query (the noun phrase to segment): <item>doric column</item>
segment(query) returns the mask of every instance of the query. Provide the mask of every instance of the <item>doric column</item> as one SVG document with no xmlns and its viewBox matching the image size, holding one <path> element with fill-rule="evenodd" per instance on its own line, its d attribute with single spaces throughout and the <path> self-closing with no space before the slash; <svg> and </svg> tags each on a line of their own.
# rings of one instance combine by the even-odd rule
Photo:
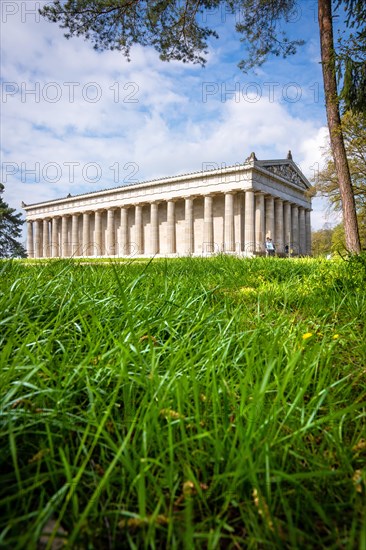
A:
<svg viewBox="0 0 366 550">
<path fill-rule="evenodd" d="M 55 217 L 52 218 L 51 239 L 52 257 L 57 257 L 60 255 L 59 244 L 59 218 Z"/>
<path fill-rule="evenodd" d="M 202 251 L 211 253 L 214 252 L 214 245 L 213 222 L 213 197 L 207 194 L 204 198 L 204 216 L 203 239 L 203 247 Z"/>
<path fill-rule="evenodd" d="M 120 233 L 119 244 L 119 255 L 128 255 L 129 251 L 128 227 L 128 209 L 125 207 L 121 207 L 120 215 L 121 215 Z"/>
<path fill-rule="evenodd" d="M 274 240 L 277 251 L 282 252 L 284 251 L 284 219 L 283 200 L 278 198 L 275 201 L 275 233 Z"/>
<path fill-rule="evenodd" d="M 142 211 L 142 205 L 136 205 L 135 208 L 135 243 L 137 250 L 137 254 L 142 255 L 144 252 L 143 244 Z"/>
<path fill-rule="evenodd" d="M 31 221 L 27 221 L 27 252 L 28 258 L 34 258 L 34 249 L 33 230 L 33 222 Z"/>
<path fill-rule="evenodd" d="M 306 209 L 305 214 L 305 223 L 306 243 L 306 253 L 307 255 L 311 255 L 312 251 L 311 236 L 311 211 Z"/>
<path fill-rule="evenodd" d="M 244 206 L 244 191 L 239 191 L 234 196 L 234 230 L 235 248 L 235 252 L 240 254 L 244 248 L 244 219 L 245 215 Z"/>
<path fill-rule="evenodd" d="M 225 193 L 225 213 L 224 236 L 224 248 L 225 252 L 235 252 L 234 224 L 234 197 L 233 193 Z"/>
<path fill-rule="evenodd" d="M 285 202 L 284 205 L 284 240 L 285 248 L 287 245 L 288 249 L 289 253 L 292 246 L 292 236 L 291 215 L 291 205 L 289 202 Z"/>
<path fill-rule="evenodd" d="M 107 241 L 106 254 L 109 255 L 113 255 L 113 257 L 116 253 L 115 240 L 115 208 L 111 208 L 107 210 Z"/>
<path fill-rule="evenodd" d="M 266 197 L 266 219 L 265 223 L 266 229 L 266 237 L 270 237 L 273 241 L 274 237 L 274 228 L 275 230 L 274 223 L 274 198 L 273 196 L 270 196 Z"/>
<path fill-rule="evenodd" d="M 175 202 L 171 200 L 167 201 L 167 249 L 168 253 L 172 253 L 172 254 L 176 252 L 176 239 L 175 216 Z"/>
<path fill-rule="evenodd" d="M 305 218 L 305 210 L 303 207 L 299 207 L 299 252 L 302 256 L 306 254 L 306 239 Z"/>
<path fill-rule="evenodd" d="M 68 231 L 68 217 L 64 215 L 61 220 L 61 257 L 67 257 L 69 256 L 69 252 Z"/>
<path fill-rule="evenodd" d="M 43 246 L 42 237 L 42 221 L 37 219 L 34 223 L 34 247 L 35 253 L 34 257 L 39 258 L 43 257 L 42 256 L 42 250 Z"/>
<path fill-rule="evenodd" d="M 44 219 L 43 222 L 43 256 L 46 257 L 50 257 L 50 248 L 49 227 L 49 219 Z"/>
<path fill-rule="evenodd" d="M 83 256 L 88 256 L 90 252 L 89 250 L 90 240 L 90 214 L 89 212 L 85 212 L 83 213 L 82 230 L 82 242 Z"/>
<path fill-rule="evenodd" d="M 244 222 L 245 244 L 244 249 L 246 253 L 255 251 L 255 218 L 254 214 L 255 204 L 255 193 L 251 190 L 245 191 L 245 218 Z"/>
<path fill-rule="evenodd" d="M 264 251 L 265 233 L 265 199 L 263 193 L 255 193 L 255 231 L 256 251 Z"/>
<path fill-rule="evenodd" d="M 94 255 L 97 256 L 103 255 L 102 254 L 102 210 L 96 210 L 95 213 L 95 217 L 94 238 Z"/>
<path fill-rule="evenodd" d="M 151 237 L 151 241 L 150 245 L 151 249 L 151 254 L 155 255 L 159 253 L 159 232 L 158 213 L 159 215 L 158 208 L 158 202 L 153 202 L 150 206 L 150 215 Z"/>
<path fill-rule="evenodd" d="M 194 227 L 193 222 L 194 224 L 193 207 L 193 197 L 189 197 L 185 199 L 185 253 L 190 255 L 194 253 Z"/>
<path fill-rule="evenodd" d="M 297 254 L 299 253 L 299 223 L 298 206 L 296 205 L 292 205 L 292 248 L 294 253 Z"/>
<path fill-rule="evenodd" d="M 78 254 L 79 245 L 78 228 L 78 221 L 79 215 L 75 213 L 72 216 L 71 238 L 71 255 L 73 256 L 77 256 Z"/>
</svg>

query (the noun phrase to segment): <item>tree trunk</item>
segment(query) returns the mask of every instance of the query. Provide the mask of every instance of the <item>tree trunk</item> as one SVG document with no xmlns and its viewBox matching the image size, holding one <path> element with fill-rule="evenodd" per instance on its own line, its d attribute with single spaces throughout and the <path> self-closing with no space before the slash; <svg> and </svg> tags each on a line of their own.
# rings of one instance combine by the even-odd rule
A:
<svg viewBox="0 0 366 550">
<path fill-rule="evenodd" d="M 346 154 L 341 126 L 337 88 L 335 59 L 332 18 L 332 0 L 318 0 L 318 15 L 320 35 L 321 53 L 326 109 L 329 132 L 331 145 L 340 192 L 342 207 L 346 244 L 347 248 L 350 253 L 360 253 L 361 249 L 354 197 Z"/>
</svg>

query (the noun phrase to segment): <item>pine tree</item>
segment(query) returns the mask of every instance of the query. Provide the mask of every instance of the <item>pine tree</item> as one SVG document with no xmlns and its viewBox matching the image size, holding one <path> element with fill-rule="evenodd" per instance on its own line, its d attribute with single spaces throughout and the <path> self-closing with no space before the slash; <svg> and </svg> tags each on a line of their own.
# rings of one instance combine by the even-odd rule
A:
<svg viewBox="0 0 366 550">
<path fill-rule="evenodd" d="M 22 257 L 26 257 L 26 252 L 22 244 L 16 240 L 21 236 L 21 228 L 24 222 L 19 212 L 17 215 L 15 209 L 9 207 L 7 203 L 3 199 L 1 195 L 4 191 L 4 185 L 0 183 L 0 258 Z"/>
<path fill-rule="evenodd" d="M 365 113 L 366 109 L 366 3 L 362 0 L 338 0 L 337 7 L 338 8 L 343 6 L 346 13 L 346 19 L 347 33 L 343 30 L 343 36 L 339 37 L 336 60 L 338 76 L 341 81 L 343 77 L 342 87 L 340 97 L 343 103 L 344 112 L 351 111 L 355 113 Z"/>
</svg>

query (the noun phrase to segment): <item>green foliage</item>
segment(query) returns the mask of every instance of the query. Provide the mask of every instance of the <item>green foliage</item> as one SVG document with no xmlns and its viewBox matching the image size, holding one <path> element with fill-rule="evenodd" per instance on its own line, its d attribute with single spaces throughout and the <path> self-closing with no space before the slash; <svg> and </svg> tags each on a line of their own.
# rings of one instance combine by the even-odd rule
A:
<svg viewBox="0 0 366 550">
<path fill-rule="evenodd" d="M 24 222 L 21 217 L 21 213 L 15 214 L 16 210 L 9 207 L 5 202 L 1 196 L 4 190 L 4 186 L 0 182 L 0 258 L 21 257 L 26 257 L 26 252 L 24 248 L 17 240 L 21 235 L 21 227 Z"/>
<path fill-rule="evenodd" d="M 66 38 L 73 36 L 83 36 L 92 42 L 96 50 L 101 51 L 107 49 L 120 51 L 129 59 L 132 44 L 139 44 L 143 46 L 152 46 L 159 52 L 163 60 L 169 60 L 174 59 L 189 62 L 204 64 L 205 60 L 202 54 L 207 53 L 207 38 L 211 36 L 217 36 L 215 31 L 199 24 L 198 14 L 205 9 L 209 10 L 221 3 L 216 0 L 205 0 L 201 2 L 190 0 L 183 2 L 168 0 L 153 0 L 146 2 L 131 2 L 123 0 L 69 0 L 65 1 L 56 0 L 47 4 L 39 12 L 52 22 L 59 22 L 62 28 L 67 29 Z"/>
<path fill-rule="evenodd" d="M 366 107 L 366 5 L 364 0 L 338 0 L 337 7 L 345 9 L 347 15 L 346 20 L 346 24 L 351 33 L 347 33 L 343 32 L 338 44 L 337 61 L 337 66 L 340 80 L 343 76 L 343 83 L 340 97 L 343 102 L 345 112 L 349 111 L 365 113 Z"/>
<path fill-rule="evenodd" d="M 326 227 L 312 232 L 312 236 L 311 240 L 312 244 L 312 255 L 316 257 L 317 256 L 326 255 L 330 253 L 332 248 L 332 237 L 333 231 L 331 227 Z"/>
<path fill-rule="evenodd" d="M 347 269 L 347 276 L 349 284 L 354 286 L 355 288 L 364 290 L 366 287 L 366 252 L 362 252 L 361 254 L 349 257 L 346 260 L 348 264 Z"/>
<path fill-rule="evenodd" d="M 341 254 L 345 254 L 346 252 L 345 235 L 343 224 L 342 223 L 334 227 L 332 231 L 332 251 L 334 252 L 338 252 Z"/>
<path fill-rule="evenodd" d="M 366 301 L 363 280 L 354 278 L 353 263 L 359 261 L 261 258 L 245 260 L 224 256 L 216 258 L 124 262 L 90 266 L 71 261 L 16 261 L 0 263 L 0 382 L 1 390 L 0 415 L 0 545 L 7 548 L 34 548 L 66 542 L 70 548 L 358 548 L 364 535 L 365 479 L 365 327 Z"/>
<path fill-rule="evenodd" d="M 339 254 L 342 256 L 347 255 L 347 249 L 345 239 L 345 233 L 343 223 L 341 223 L 333 227 L 325 227 L 322 229 L 312 232 L 312 255 L 316 257 L 319 256 L 323 256 L 331 254 Z M 365 251 L 366 247 L 366 236 L 365 229 L 360 218 L 360 225 L 361 229 L 360 233 L 361 243 Z"/>
<path fill-rule="evenodd" d="M 249 59 L 241 62 L 239 66 L 244 70 L 263 63 L 269 55 L 281 55 L 285 57 L 295 53 L 297 46 L 303 44 L 303 40 L 290 40 L 281 29 L 281 23 L 288 21 L 294 9 L 297 0 L 279 0 L 275 2 L 264 0 L 199 0 L 156 0 L 145 2 L 130 2 L 126 0 L 55 0 L 45 5 L 39 12 L 50 21 L 60 23 L 61 27 L 67 30 L 65 37 L 82 36 L 92 41 L 94 48 L 100 51 L 106 49 L 119 50 L 129 59 L 132 44 L 155 47 L 163 61 L 178 60 L 204 65 L 207 52 L 207 38 L 212 37 L 218 38 L 216 31 L 204 25 L 205 13 L 213 13 L 224 4 L 226 12 L 240 13 L 240 22 L 235 27 L 242 36 L 242 40 L 249 49 Z"/>
<path fill-rule="evenodd" d="M 280 0 L 276 2 L 271 2 L 260 0 L 251 0 L 246 2 L 239 2 L 238 8 L 241 14 L 241 21 L 236 26 L 236 30 L 242 35 L 241 40 L 248 49 L 248 57 L 239 63 L 239 68 L 246 72 L 251 69 L 261 65 L 267 60 L 270 55 L 281 56 L 285 58 L 296 53 L 297 47 L 302 45 L 306 42 L 300 39 L 290 41 L 283 29 L 283 23 L 287 23 L 291 18 L 292 13 L 296 8 L 297 0 Z"/>
<path fill-rule="evenodd" d="M 360 61 L 356 61 L 351 57 L 349 53 L 347 53 L 338 56 L 338 64 L 340 68 L 340 79 L 343 73 L 343 85 L 340 94 L 340 98 L 343 103 L 345 113 L 352 110 L 356 112 L 364 113 L 366 109 L 366 59 Z"/>
</svg>

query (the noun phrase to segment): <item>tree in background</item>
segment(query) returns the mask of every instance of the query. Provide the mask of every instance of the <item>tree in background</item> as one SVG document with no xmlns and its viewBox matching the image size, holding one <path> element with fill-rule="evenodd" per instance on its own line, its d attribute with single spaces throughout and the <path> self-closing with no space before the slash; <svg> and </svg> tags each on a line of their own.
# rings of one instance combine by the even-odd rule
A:
<svg viewBox="0 0 366 550">
<path fill-rule="evenodd" d="M 344 253 L 346 249 L 345 240 L 345 235 L 344 228 L 342 223 L 339 224 L 333 228 L 332 233 L 332 244 L 331 248 L 332 252 L 337 253 L 337 252 Z"/>
<path fill-rule="evenodd" d="M 325 224 L 323 228 L 312 232 L 312 256 L 324 256 L 330 254 L 335 254 L 340 253 L 343 257 L 347 250 L 346 245 L 344 227 L 342 223 L 332 227 L 328 224 Z M 360 230 L 361 244 L 365 250 L 366 248 L 366 228 L 360 225 L 361 231 Z"/>
<path fill-rule="evenodd" d="M 323 228 L 312 232 L 312 256 L 326 255 L 331 253 L 332 247 L 332 236 L 333 230 L 329 224 L 325 224 Z"/>
<path fill-rule="evenodd" d="M 360 232 L 361 245 L 366 246 L 366 113 L 348 111 L 342 118 L 342 129 L 350 173 L 353 193 Z M 330 204 L 330 208 L 336 212 L 342 210 L 341 198 L 334 161 L 332 157 L 330 145 L 325 148 L 324 154 L 325 160 L 325 166 L 317 175 L 315 181 L 315 191 L 328 199 Z"/>
<path fill-rule="evenodd" d="M 312 232 L 312 254 L 314 257 L 331 255 L 339 253 L 339 254 L 343 255 L 347 252 L 345 241 L 344 225 L 341 223 L 333 227 L 326 223 L 322 229 Z"/>
<path fill-rule="evenodd" d="M 54 0 L 39 11 L 51 21 L 60 23 L 61 27 L 67 30 L 65 37 L 82 36 L 92 41 L 96 50 L 115 49 L 121 51 L 129 59 L 132 44 L 155 47 L 163 61 L 175 60 L 204 64 L 208 37 L 219 37 L 214 30 L 202 25 L 202 14 L 209 13 L 224 4 L 225 8 L 240 14 L 240 22 L 235 24 L 247 51 L 247 57 L 238 64 L 243 71 L 262 64 L 272 55 L 286 57 L 295 53 L 298 46 L 303 44 L 303 40 L 289 40 L 280 23 L 288 22 L 299 0 L 150 0 L 145 2 L 126 0 Z M 341 199 L 347 247 L 352 254 L 360 252 L 360 243 L 355 205 L 350 174 L 343 139 L 340 116 L 340 109 L 336 75 L 337 61 L 333 35 L 333 25 L 332 0 L 318 0 L 318 18 L 326 109 L 330 139 Z M 364 14 L 364 0 L 337 0 L 336 9 L 344 8 L 345 14 L 344 25 L 355 30 L 354 51 L 344 46 L 343 57 L 338 58 L 338 74 L 344 74 L 343 97 L 346 108 L 359 108 L 361 98 L 366 96 L 366 91 L 360 91 L 355 100 L 354 93 L 359 80 L 354 52 L 365 51 L 365 20 L 360 19 Z"/>
<path fill-rule="evenodd" d="M 1 196 L 4 191 L 4 185 L 0 183 L 0 258 L 21 257 L 26 257 L 26 252 L 22 244 L 20 244 L 17 240 L 21 235 L 21 227 L 25 221 L 21 219 L 21 213 L 15 214 L 15 209 L 10 208 Z"/>
</svg>

